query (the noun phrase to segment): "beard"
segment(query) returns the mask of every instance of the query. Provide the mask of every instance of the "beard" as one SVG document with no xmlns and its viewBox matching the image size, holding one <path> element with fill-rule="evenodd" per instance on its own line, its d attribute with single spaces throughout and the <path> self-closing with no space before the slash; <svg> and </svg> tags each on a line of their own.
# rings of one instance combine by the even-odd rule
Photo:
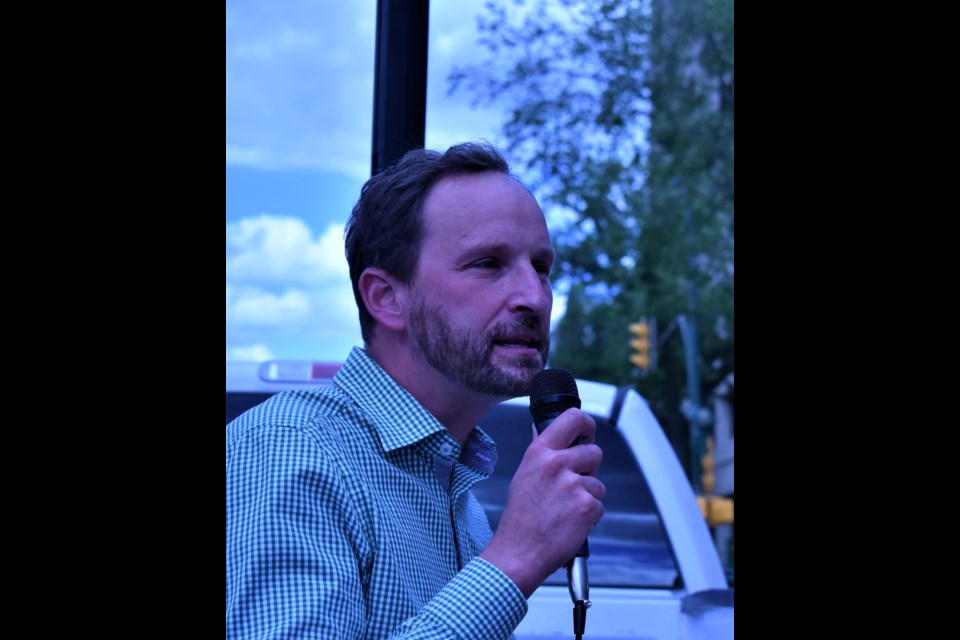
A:
<svg viewBox="0 0 960 640">
<path fill-rule="evenodd" d="M 532 378 L 544 368 L 549 348 L 549 333 L 545 330 L 541 318 L 534 316 L 525 316 L 513 322 L 499 325 L 486 335 L 478 335 L 476 331 L 452 325 L 449 318 L 439 306 L 429 306 L 418 292 L 410 316 L 410 325 L 416 348 L 428 363 L 449 379 L 473 391 L 500 397 L 516 397 L 528 395 Z M 535 332 L 541 337 L 539 343 L 539 357 L 524 355 L 517 356 L 510 366 L 499 366 L 494 363 L 492 357 L 495 344 L 498 339 L 520 329 Z"/>
</svg>

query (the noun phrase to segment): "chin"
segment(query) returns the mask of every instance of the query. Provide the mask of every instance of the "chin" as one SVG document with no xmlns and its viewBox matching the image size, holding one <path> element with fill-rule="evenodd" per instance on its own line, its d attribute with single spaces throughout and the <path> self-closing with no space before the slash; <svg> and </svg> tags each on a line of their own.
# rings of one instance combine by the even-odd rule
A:
<svg viewBox="0 0 960 640">
<path fill-rule="evenodd" d="M 544 369 L 544 362 L 540 356 L 526 356 L 514 360 L 509 367 L 501 368 L 505 375 L 518 382 L 529 385 L 535 375 Z"/>
<path fill-rule="evenodd" d="M 528 353 L 514 355 L 508 354 L 499 354 L 490 359 L 494 365 L 502 369 L 507 369 L 523 371 L 531 370 L 538 371 L 544 369 L 544 359 L 540 353 L 533 354 Z"/>
</svg>

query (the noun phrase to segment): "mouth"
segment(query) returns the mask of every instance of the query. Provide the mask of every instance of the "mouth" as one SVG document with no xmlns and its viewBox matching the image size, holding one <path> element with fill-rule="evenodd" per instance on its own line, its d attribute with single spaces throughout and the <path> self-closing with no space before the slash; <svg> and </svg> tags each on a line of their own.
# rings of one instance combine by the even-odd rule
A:
<svg viewBox="0 0 960 640">
<path fill-rule="evenodd" d="M 533 334 L 514 334 L 497 338 L 492 341 L 492 347 L 508 350 L 518 355 L 532 352 L 539 353 L 542 345 L 542 343 L 538 336 Z"/>
</svg>

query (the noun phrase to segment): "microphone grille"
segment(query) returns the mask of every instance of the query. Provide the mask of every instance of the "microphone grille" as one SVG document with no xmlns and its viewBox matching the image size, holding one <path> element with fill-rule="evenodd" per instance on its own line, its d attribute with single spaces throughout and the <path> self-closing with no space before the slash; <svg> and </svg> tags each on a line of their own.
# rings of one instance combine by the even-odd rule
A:
<svg viewBox="0 0 960 640">
<path fill-rule="evenodd" d="M 531 389 L 530 393 L 531 401 L 536 401 L 548 395 L 559 394 L 565 394 L 578 396 L 578 390 L 575 379 L 569 371 L 561 368 L 555 368 L 551 369 L 546 369 L 538 373 L 531 382 Z"/>
<path fill-rule="evenodd" d="M 549 416 L 561 413 L 567 409 L 581 406 L 578 390 L 575 379 L 569 371 L 560 368 L 546 369 L 538 373 L 531 382 L 530 401 L 530 410 L 535 423 L 539 424 L 543 420 Z"/>
</svg>

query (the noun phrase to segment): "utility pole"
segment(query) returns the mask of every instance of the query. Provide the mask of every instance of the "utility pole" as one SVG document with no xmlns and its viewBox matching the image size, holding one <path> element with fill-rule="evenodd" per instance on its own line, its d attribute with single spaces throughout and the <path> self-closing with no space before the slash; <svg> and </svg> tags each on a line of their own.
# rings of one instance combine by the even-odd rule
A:
<svg viewBox="0 0 960 640">
<path fill-rule="evenodd" d="M 411 149 L 423 148 L 425 141 L 425 119 L 426 101 L 429 0 L 378 0 L 375 57 L 373 139 L 371 175 L 376 175 Z"/>
<path fill-rule="evenodd" d="M 696 319 L 681 314 L 676 318 L 682 339 L 686 366 L 687 390 L 687 397 L 681 405 L 681 411 L 690 426 L 690 479 L 695 491 L 699 493 L 702 489 L 700 461 L 706 450 L 706 434 L 704 429 L 712 420 L 709 409 L 702 405 L 698 364 L 697 324 Z"/>
<path fill-rule="evenodd" d="M 688 303 L 689 317 L 682 314 L 676 318 L 682 338 L 685 357 L 687 385 L 687 397 L 681 405 L 681 411 L 687 420 L 690 428 L 690 481 L 696 493 L 702 493 L 701 460 L 706 451 L 706 437 L 705 428 L 712 420 L 709 409 L 702 405 L 700 386 L 699 365 L 699 337 L 697 317 L 698 293 L 693 270 L 693 260 L 690 256 L 688 268 Z M 685 209 L 685 216 L 688 238 L 692 240 L 695 236 L 692 208 L 688 205 Z"/>
</svg>

